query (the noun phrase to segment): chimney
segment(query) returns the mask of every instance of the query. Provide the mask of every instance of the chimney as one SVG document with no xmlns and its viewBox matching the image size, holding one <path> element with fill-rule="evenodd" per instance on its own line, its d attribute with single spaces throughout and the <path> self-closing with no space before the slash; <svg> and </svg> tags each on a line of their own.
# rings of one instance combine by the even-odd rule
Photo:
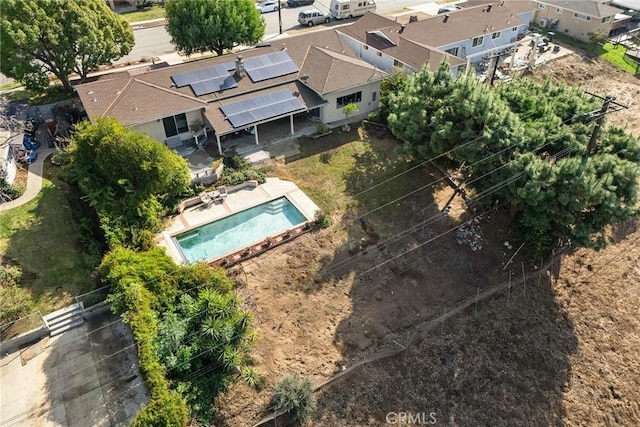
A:
<svg viewBox="0 0 640 427">
<path fill-rule="evenodd" d="M 492 8 L 492 4 L 488 4 L 487 7 L 486 11 L 487 13 L 490 12 Z"/>
<path fill-rule="evenodd" d="M 409 23 L 417 22 L 418 20 L 418 19 L 417 15 L 410 15 L 409 19 Z"/>
<path fill-rule="evenodd" d="M 443 19 L 443 23 L 446 23 L 447 22 L 449 18 L 449 14 L 445 14 Z"/>
<path fill-rule="evenodd" d="M 402 24 L 398 32 L 400 34 L 402 34 L 403 33 L 405 29 L 405 25 L 403 24 Z"/>
<path fill-rule="evenodd" d="M 236 74 L 239 78 L 243 78 L 246 75 L 244 65 L 243 57 L 241 55 L 237 55 L 235 63 L 236 63 Z"/>
</svg>

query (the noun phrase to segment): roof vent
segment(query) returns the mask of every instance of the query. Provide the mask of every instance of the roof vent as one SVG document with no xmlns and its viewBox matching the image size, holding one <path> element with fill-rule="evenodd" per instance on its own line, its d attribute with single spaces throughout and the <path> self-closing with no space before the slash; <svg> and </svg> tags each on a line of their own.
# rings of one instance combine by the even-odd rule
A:
<svg viewBox="0 0 640 427">
<path fill-rule="evenodd" d="M 402 24 L 398 32 L 400 34 L 402 34 L 403 33 L 405 29 L 405 25 L 403 24 Z"/>
<path fill-rule="evenodd" d="M 448 20 L 450 16 L 447 14 L 445 14 L 443 19 L 443 23 L 446 23 Z"/>
<path fill-rule="evenodd" d="M 237 55 L 235 63 L 236 63 L 236 73 L 235 73 L 239 78 L 243 78 L 246 74 L 244 64 L 243 58 L 241 55 Z"/>
<path fill-rule="evenodd" d="M 286 43 L 283 43 L 282 48 L 283 51 L 287 50 L 286 45 Z"/>
<path fill-rule="evenodd" d="M 409 23 L 417 22 L 418 20 L 418 16 L 416 15 L 410 15 L 409 19 Z"/>
<path fill-rule="evenodd" d="M 487 13 L 491 11 L 492 7 L 492 4 L 488 4 L 486 10 Z"/>
<path fill-rule="evenodd" d="M 499 7 L 503 7 L 505 2 L 506 1 L 502 0 L 499 5 Z"/>
</svg>

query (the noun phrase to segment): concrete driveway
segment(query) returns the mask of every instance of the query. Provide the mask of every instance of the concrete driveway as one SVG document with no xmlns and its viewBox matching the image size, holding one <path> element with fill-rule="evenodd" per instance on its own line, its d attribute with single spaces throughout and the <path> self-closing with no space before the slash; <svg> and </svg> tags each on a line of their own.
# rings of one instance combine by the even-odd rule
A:
<svg viewBox="0 0 640 427">
<path fill-rule="evenodd" d="M 84 325 L 52 338 L 47 337 L 25 348 L 5 355 L 0 360 L 0 426 L 63 426 L 67 427 L 116 426 L 128 425 L 133 417 L 148 400 L 146 389 L 138 370 L 136 352 L 129 328 L 108 311 L 92 316 Z"/>
</svg>

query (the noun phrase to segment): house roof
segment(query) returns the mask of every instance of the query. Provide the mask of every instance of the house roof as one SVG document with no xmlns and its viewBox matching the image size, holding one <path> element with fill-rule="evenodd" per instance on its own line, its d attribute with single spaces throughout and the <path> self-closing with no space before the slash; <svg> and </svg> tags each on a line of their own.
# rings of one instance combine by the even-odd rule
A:
<svg viewBox="0 0 640 427">
<path fill-rule="evenodd" d="M 316 92 L 323 95 L 338 91 L 355 87 L 367 82 L 378 81 L 387 76 L 387 73 L 361 60 L 312 45 L 308 49 L 302 68 L 299 73 L 302 81 Z"/>
<path fill-rule="evenodd" d="M 430 17 L 420 21 L 407 24 L 401 36 L 419 43 L 433 46 L 441 47 L 496 31 L 500 31 L 524 24 L 523 20 L 517 16 L 521 11 L 512 10 L 511 5 L 517 2 L 506 2 L 501 7 L 499 3 L 494 3 L 490 10 L 484 5 L 473 6 L 456 11 Z M 530 10 L 536 10 L 532 2 L 518 2 L 533 5 Z M 518 10 L 525 7 L 521 4 Z"/>
<path fill-rule="evenodd" d="M 445 58 L 452 67 L 463 64 L 464 60 L 448 54 L 437 48 L 433 47 L 433 43 L 419 42 L 405 35 L 406 28 L 413 23 L 403 25 L 383 16 L 372 13 L 367 13 L 351 25 L 339 28 L 338 31 L 387 54 L 393 58 L 404 63 L 415 69 L 421 69 L 427 62 L 431 70 L 435 70 Z"/>
<path fill-rule="evenodd" d="M 295 72 L 261 81 L 254 81 L 247 75 L 239 77 L 234 71 L 237 54 L 230 54 L 218 57 L 195 61 L 139 73 L 120 73 L 102 77 L 94 82 L 78 85 L 76 89 L 90 119 L 105 116 L 115 117 L 126 125 L 142 123 L 180 113 L 206 107 L 211 103 L 252 93 L 276 86 L 286 85 L 295 81 L 299 74 Z M 303 68 L 309 46 L 313 45 L 338 55 L 339 61 L 331 61 L 337 68 L 344 67 L 343 72 L 334 71 L 332 75 L 335 87 L 347 87 L 367 82 L 370 75 L 346 72 L 344 70 L 352 70 L 356 67 L 371 67 L 365 62 L 356 58 L 354 53 L 343 42 L 333 28 L 282 39 L 273 43 L 262 44 L 241 52 L 244 61 L 257 56 L 284 50 L 299 69 Z M 172 77 L 178 74 L 199 70 L 221 64 L 229 65 L 229 76 L 232 76 L 238 86 L 218 92 L 197 96 L 189 85 L 177 87 Z M 325 78 L 321 67 L 306 67 L 305 74 L 316 81 Z"/>
<path fill-rule="evenodd" d="M 467 8 L 485 5 L 492 4 L 492 8 L 497 6 L 498 7 L 504 7 L 508 9 L 512 12 L 519 15 L 520 14 L 537 10 L 537 4 L 535 1 L 525 0 L 468 0 L 465 2 L 457 4 L 463 8 Z"/>
<path fill-rule="evenodd" d="M 601 18 L 612 16 L 621 11 L 614 7 L 596 1 L 586 0 L 573 1 L 551 0 L 538 1 L 545 4 L 565 9 L 571 11 L 587 15 L 594 17 Z"/>
</svg>

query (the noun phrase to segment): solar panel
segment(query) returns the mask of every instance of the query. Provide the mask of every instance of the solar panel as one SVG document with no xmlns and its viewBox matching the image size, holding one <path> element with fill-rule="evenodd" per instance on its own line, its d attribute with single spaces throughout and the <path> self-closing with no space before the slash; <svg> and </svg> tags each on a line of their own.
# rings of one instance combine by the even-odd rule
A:
<svg viewBox="0 0 640 427">
<path fill-rule="evenodd" d="M 295 96 L 291 90 L 286 89 L 271 93 L 257 96 L 253 98 L 221 105 L 220 109 L 235 128 L 241 127 L 248 124 L 279 116 L 306 108 L 304 104 Z"/>
<path fill-rule="evenodd" d="M 177 87 L 181 87 L 189 85 L 195 82 L 211 79 L 228 75 L 227 64 L 222 64 L 189 72 L 181 73 L 172 76 L 172 78 Z"/>
<path fill-rule="evenodd" d="M 286 51 L 279 51 L 245 59 L 245 69 L 253 82 L 257 82 L 297 72 L 300 71 L 296 65 L 291 59 Z"/>
<path fill-rule="evenodd" d="M 237 83 L 233 76 L 227 74 L 227 75 L 197 82 L 191 83 L 191 87 L 195 95 L 198 96 L 221 91 L 230 88 L 237 87 Z"/>
</svg>

